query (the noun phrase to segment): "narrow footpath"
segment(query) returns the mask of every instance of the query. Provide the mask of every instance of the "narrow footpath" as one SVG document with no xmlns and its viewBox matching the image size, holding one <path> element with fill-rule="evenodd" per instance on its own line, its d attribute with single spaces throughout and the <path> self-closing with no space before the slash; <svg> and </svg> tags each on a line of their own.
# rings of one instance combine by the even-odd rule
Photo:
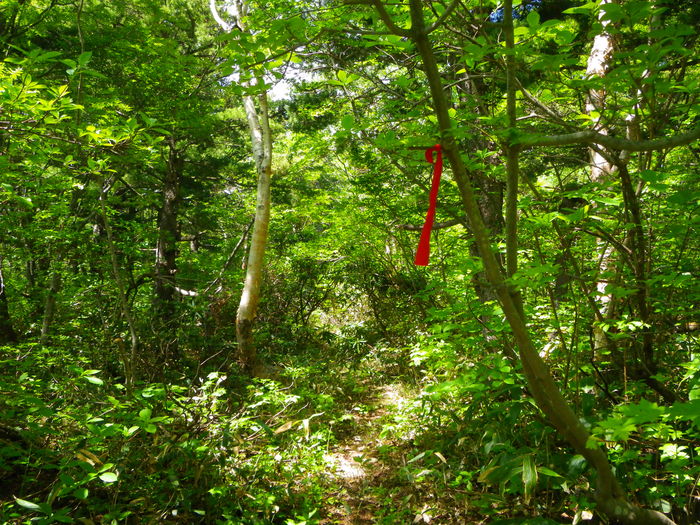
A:
<svg viewBox="0 0 700 525">
<path fill-rule="evenodd" d="M 363 525 L 377 523 L 377 517 L 381 516 L 383 504 L 379 499 L 379 489 L 389 476 L 391 468 L 383 462 L 379 451 L 390 443 L 381 436 L 382 424 L 386 415 L 396 408 L 401 399 L 399 389 L 394 385 L 385 385 L 378 390 L 376 398 L 371 402 L 369 411 L 353 413 L 355 432 L 339 443 L 325 456 L 329 467 L 329 473 L 340 488 L 336 498 L 338 504 L 331 510 L 324 524 Z"/>
</svg>

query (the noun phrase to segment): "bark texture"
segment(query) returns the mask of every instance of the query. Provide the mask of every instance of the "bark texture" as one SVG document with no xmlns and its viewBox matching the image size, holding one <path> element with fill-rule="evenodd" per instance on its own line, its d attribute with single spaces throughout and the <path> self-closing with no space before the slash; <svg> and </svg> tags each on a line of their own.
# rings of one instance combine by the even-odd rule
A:
<svg viewBox="0 0 700 525">
<path fill-rule="evenodd" d="M 13 327 L 9 312 L 8 303 L 4 278 L 2 270 L 2 258 L 0 258 L 0 345 L 15 343 L 19 340 Z"/>
<path fill-rule="evenodd" d="M 613 296 L 607 291 L 608 285 L 607 275 L 614 270 L 615 262 L 615 252 L 612 245 L 603 239 L 598 239 L 599 267 L 599 273 L 601 277 L 596 284 L 599 311 L 607 319 L 614 317 L 616 310 Z M 601 17 L 600 21 L 603 27 L 603 31 L 595 36 L 588 60 L 586 78 L 602 80 L 608 72 L 613 54 L 613 39 L 606 29 L 610 22 Z M 591 118 L 591 124 L 595 131 L 602 135 L 609 135 L 608 130 L 604 125 L 603 117 L 606 104 L 607 91 L 605 87 L 601 85 L 589 90 L 585 111 Z M 592 182 L 603 184 L 609 181 L 615 167 L 604 152 L 602 145 L 593 143 L 589 149 L 590 163 L 590 178 Z M 608 338 L 600 324 L 596 324 L 593 328 L 594 351 L 597 355 L 601 350 L 611 350 Z M 612 0 L 601 0 L 601 6 L 612 3 Z M 601 10 L 601 16 L 605 12 Z"/>
<path fill-rule="evenodd" d="M 245 370 L 252 373 L 257 367 L 257 354 L 252 335 L 254 321 L 259 301 L 265 249 L 267 244 L 271 206 L 270 197 L 270 186 L 272 171 L 271 155 L 272 145 L 268 116 L 267 93 L 259 95 L 260 116 L 255 106 L 252 96 L 245 97 L 244 104 L 248 121 L 258 178 L 256 204 L 256 210 L 247 263 L 245 280 L 236 318 L 236 329 L 240 360 Z"/>
<path fill-rule="evenodd" d="M 178 213 L 180 198 L 180 181 L 184 164 L 183 158 L 177 148 L 175 137 L 169 137 L 169 143 L 167 168 L 162 183 L 162 201 L 159 213 L 158 234 L 156 250 L 154 292 L 155 296 L 154 303 L 156 314 L 156 332 L 161 352 L 161 358 L 165 361 L 177 357 L 178 352 L 177 343 L 177 329 L 178 325 L 176 305 L 177 242 L 179 238 L 179 228 Z"/>
<path fill-rule="evenodd" d="M 269 122 L 268 93 L 264 91 L 256 97 L 249 95 L 244 96 L 243 101 L 251 140 L 253 156 L 257 173 L 257 190 L 255 215 L 246 269 L 246 275 L 236 318 L 236 328 L 238 348 L 238 359 L 244 369 L 253 375 L 258 368 L 257 352 L 254 344 L 253 333 L 254 323 L 259 302 L 265 249 L 267 244 L 271 206 L 270 189 L 272 170 L 272 139 Z M 227 4 L 228 11 L 234 18 L 234 24 L 227 23 L 219 14 L 216 5 L 216 0 L 210 0 L 210 9 L 215 20 L 226 31 L 230 31 L 234 26 L 243 31 L 247 31 L 243 18 L 248 10 L 247 4 L 241 0 L 233 0 Z M 253 87 L 253 81 L 244 83 L 246 87 Z"/>
<path fill-rule="evenodd" d="M 40 337 L 40 343 L 45 344 L 48 342 L 51 328 L 55 316 L 57 297 L 61 287 L 61 274 L 58 269 L 54 269 L 50 279 L 44 308 L 44 314 Z"/>
</svg>

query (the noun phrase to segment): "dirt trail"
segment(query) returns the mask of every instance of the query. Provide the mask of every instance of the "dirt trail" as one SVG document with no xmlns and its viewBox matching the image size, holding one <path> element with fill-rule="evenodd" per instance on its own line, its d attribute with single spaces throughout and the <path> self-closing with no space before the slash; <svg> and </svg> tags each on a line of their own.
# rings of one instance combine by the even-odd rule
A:
<svg viewBox="0 0 700 525">
<path fill-rule="evenodd" d="M 337 445 L 326 457 L 329 467 L 329 474 L 341 488 L 337 495 L 339 503 L 331 512 L 325 524 L 362 525 L 376 523 L 376 517 L 381 509 L 381 502 L 377 500 L 377 493 L 373 489 L 379 487 L 387 476 L 389 469 L 382 461 L 377 452 L 379 447 L 386 443 L 380 436 L 380 421 L 392 408 L 397 406 L 401 398 L 398 389 L 395 385 L 385 385 L 379 389 L 377 399 L 372 403 L 370 412 L 355 414 L 355 433 Z"/>
</svg>

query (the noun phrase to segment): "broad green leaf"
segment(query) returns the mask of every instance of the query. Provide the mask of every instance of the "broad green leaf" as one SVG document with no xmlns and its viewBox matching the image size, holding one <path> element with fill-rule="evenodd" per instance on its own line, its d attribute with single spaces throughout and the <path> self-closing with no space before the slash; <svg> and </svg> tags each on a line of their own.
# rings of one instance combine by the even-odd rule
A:
<svg viewBox="0 0 700 525">
<path fill-rule="evenodd" d="M 700 430 L 700 399 L 695 399 L 685 403 L 677 402 L 672 405 L 668 411 L 669 415 L 681 419 L 692 421 L 695 426 Z"/>
<path fill-rule="evenodd" d="M 634 404 L 622 406 L 618 409 L 620 413 L 630 418 L 632 422 L 638 425 L 658 421 L 662 415 L 666 413 L 666 409 L 657 405 L 657 403 L 642 399 L 638 404 Z"/>
<path fill-rule="evenodd" d="M 409 460 L 408 459 L 407 464 L 409 464 L 417 461 L 423 458 L 429 451 L 424 451 L 415 456 Z"/>
<path fill-rule="evenodd" d="M 99 475 L 99 478 L 106 483 L 112 483 L 117 481 L 118 480 L 118 476 L 116 473 L 112 472 L 103 472 L 103 473 Z"/>
<path fill-rule="evenodd" d="M 564 14 L 582 14 L 587 15 L 591 12 L 598 8 L 598 2 L 589 2 L 583 5 L 570 8 L 563 11 Z"/>
<path fill-rule="evenodd" d="M 353 115 L 347 114 L 349 115 L 344 115 L 341 119 L 341 124 L 344 129 L 348 130 L 352 130 L 355 124 L 355 121 Z"/>
<path fill-rule="evenodd" d="M 45 61 L 53 59 L 61 55 L 61 53 L 56 51 L 50 51 L 45 53 L 44 53 L 37 57 L 37 61 L 39 62 L 41 61 Z"/>
<path fill-rule="evenodd" d="M 73 491 L 73 496 L 77 498 L 78 499 L 85 499 L 87 498 L 89 493 L 88 489 L 84 487 L 81 487 Z"/>
<path fill-rule="evenodd" d="M 609 205 L 614 206 L 620 206 L 622 203 L 622 198 L 613 198 L 598 196 L 594 196 L 593 200 L 600 203 Z"/>
<path fill-rule="evenodd" d="M 92 52 L 91 51 L 88 51 L 81 53 L 78 57 L 77 61 L 80 67 L 84 67 L 90 60 L 92 56 Z"/>
<path fill-rule="evenodd" d="M 41 512 L 42 510 L 41 506 L 32 502 L 18 498 L 15 497 L 15 502 L 22 507 L 37 512 Z"/>
<path fill-rule="evenodd" d="M 535 10 L 533 8 L 528 14 L 526 18 L 526 20 L 529 26 L 536 29 L 539 25 L 540 21 L 540 17 L 539 13 Z"/>
</svg>

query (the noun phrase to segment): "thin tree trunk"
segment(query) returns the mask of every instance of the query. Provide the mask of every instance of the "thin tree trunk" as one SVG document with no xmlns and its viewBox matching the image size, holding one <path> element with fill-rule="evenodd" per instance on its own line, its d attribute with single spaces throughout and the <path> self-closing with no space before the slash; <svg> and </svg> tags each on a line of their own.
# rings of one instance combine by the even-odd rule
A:
<svg viewBox="0 0 700 525">
<path fill-rule="evenodd" d="M 506 216 L 505 220 L 506 240 L 506 276 L 511 279 L 516 273 L 518 268 L 518 223 L 517 208 L 519 188 L 519 149 L 507 143 L 504 145 L 506 160 Z M 504 5 L 504 26 L 505 40 L 507 52 L 505 57 L 506 67 L 506 110 L 509 130 L 509 134 L 515 133 L 517 124 L 516 117 L 517 110 L 516 103 L 516 92 L 513 19 L 512 2 L 507 0 Z M 524 324 L 525 320 L 523 308 L 521 293 L 511 288 L 509 292 Z"/>
<path fill-rule="evenodd" d="M 136 356 L 139 344 L 139 338 L 137 334 L 135 321 L 128 301 L 126 288 L 119 264 L 113 233 L 107 211 L 106 206 L 106 200 L 111 184 L 102 180 L 99 201 L 102 218 L 107 236 L 107 240 L 113 274 L 117 288 L 118 298 L 121 313 L 126 321 L 131 341 L 130 353 L 121 350 L 121 346 L 117 344 L 124 369 L 126 390 L 129 394 L 133 391 L 133 387 L 135 379 L 135 364 Z"/>
<path fill-rule="evenodd" d="M 270 185 L 272 170 L 271 159 L 272 143 L 268 117 L 267 93 L 259 95 L 260 119 L 256 110 L 253 98 L 249 96 L 245 97 L 244 104 L 249 125 L 258 177 L 255 218 L 247 263 L 245 280 L 236 318 L 236 329 L 240 360 L 247 371 L 254 372 L 257 365 L 257 354 L 253 339 L 253 325 L 259 303 L 264 254 L 267 242 L 270 216 Z"/>
<path fill-rule="evenodd" d="M 471 178 L 473 182 L 479 208 L 486 227 L 491 235 L 500 237 L 504 230 L 503 210 L 504 190 L 504 183 L 496 178 L 485 175 L 472 174 Z M 488 283 L 483 271 L 479 271 L 473 276 L 472 282 L 476 295 L 482 303 L 497 300 L 496 294 Z M 484 334 L 489 340 L 493 338 L 493 334 L 488 329 L 489 315 L 481 319 L 484 324 Z M 470 255 L 478 257 L 478 247 L 474 244 L 470 244 Z"/>
<path fill-rule="evenodd" d="M 270 186 L 272 171 L 272 139 L 269 122 L 269 114 L 267 92 L 264 91 L 257 96 L 257 107 L 253 96 L 247 95 L 243 97 L 244 106 L 251 138 L 252 148 L 258 178 L 257 185 L 256 209 L 244 284 L 236 318 L 236 328 L 238 347 L 238 358 L 243 368 L 249 373 L 254 374 L 258 368 L 258 360 L 253 338 L 253 328 L 259 302 L 265 249 L 267 244 L 271 205 L 270 194 Z M 241 0 L 234 0 L 229 5 L 235 20 L 235 24 L 241 31 L 245 31 L 244 17 L 249 7 Z M 233 26 L 221 18 L 216 7 L 216 0 L 210 0 L 210 7 L 213 17 L 225 31 L 230 31 Z M 252 87 L 252 82 L 248 82 L 245 87 Z"/>
<path fill-rule="evenodd" d="M 602 18 L 604 12 L 601 8 L 600 15 L 600 21 L 603 27 L 603 31 L 595 36 L 588 60 L 587 65 L 586 77 L 603 79 L 609 70 L 613 52 L 613 37 L 605 30 L 610 22 Z M 600 255 L 599 264 L 599 272 L 600 278 L 596 284 L 597 296 L 600 311 L 607 319 L 615 315 L 616 306 L 613 297 L 608 291 L 608 283 L 605 275 L 613 270 L 615 263 L 613 246 L 602 239 L 598 239 L 597 244 Z M 585 111 L 591 118 L 592 127 L 599 133 L 603 135 L 608 135 L 608 131 L 602 120 L 606 103 L 607 92 L 604 86 L 589 90 Z M 590 163 L 590 178 L 592 182 L 604 184 L 609 181 L 615 167 L 603 152 L 600 145 L 594 144 L 589 149 Z M 596 354 L 604 350 L 611 350 L 609 340 L 600 323 L 596 323 L 593 328 L 594 340 L 594 350 Z M 601 6 L 612 3 L 612 0 L 601 0 Z"/>
<path fill-rule="evenodd" d="M 18 337 L 13 327 L 9 312 L 8 302 L 7 298 L 6 289 L 3 273 L 2 264 L 2 257 L 0 257 L 0 345 L 15 343 L 18 341 Z"/>
<path fill-rule="evenodd" d="M 184 161 L 176 147 L 176 140 L 171 136 L 169 140 L 169 150 L 168 161 L 162 188 L 162 204 L 159 213 L 159 222 L 156 252 L 154 294 L 155 292 L 156 330 L 157 336 L 160 340 L 162 359 L 165 361 L 178 356 L 176 297 L 177 244 L 179 235 L 178 222 L 178 210 L 180 198 L 180 180 Z"/>
<path fill-rule="evenodd" d="M 633 373 L 645 381 L 649 386 L 660 394 L 669 405 L 677 400 L 677 395 L 654 377 L 658 370 L 654 352 L 654 335 L 651 329 L 652 323 L 648 279 L 649 248 L 644 228 L 638 190 L 634 187 L 629 169 L 630 155 L 624 152 L 616 160 L 626 210 L 629 215 L 627 237 L 627 241 L 631 252 L 630 256 L 632 269 L 635 279 L 636 292 L 634 296 L 638 318 L 644 325 L 641 342 L 636 340 L 633 344 L 637 365 Z M 641 140 L 640 120 L 639 116 L 643 109 L 644 93 L 641 88 L 636 90 L 637 101 L 632 111 L 626 118 L 628 140 Z M 651 157 L 650 153 L 642 153 L 639 169 L 647 169 Z M 658 28 L 660 24 L 658 13 L 652 19 L 652 27 Z M 642 77 L 648 76 L 652 73 L 648 70 L 643 73 Z M 654 42 L 650 39 L 650 46 Z"/>
<path fill-rule="evenodd" d="M 57 295 L 61 287 L 61 275 L 58 270 L 54 270 L 51 276 L 46 298 L 44 309 L 44 313 L 40 337 L 40 344 L 47 344 L 51 327 L 55 316 Z"/>
</svg>

